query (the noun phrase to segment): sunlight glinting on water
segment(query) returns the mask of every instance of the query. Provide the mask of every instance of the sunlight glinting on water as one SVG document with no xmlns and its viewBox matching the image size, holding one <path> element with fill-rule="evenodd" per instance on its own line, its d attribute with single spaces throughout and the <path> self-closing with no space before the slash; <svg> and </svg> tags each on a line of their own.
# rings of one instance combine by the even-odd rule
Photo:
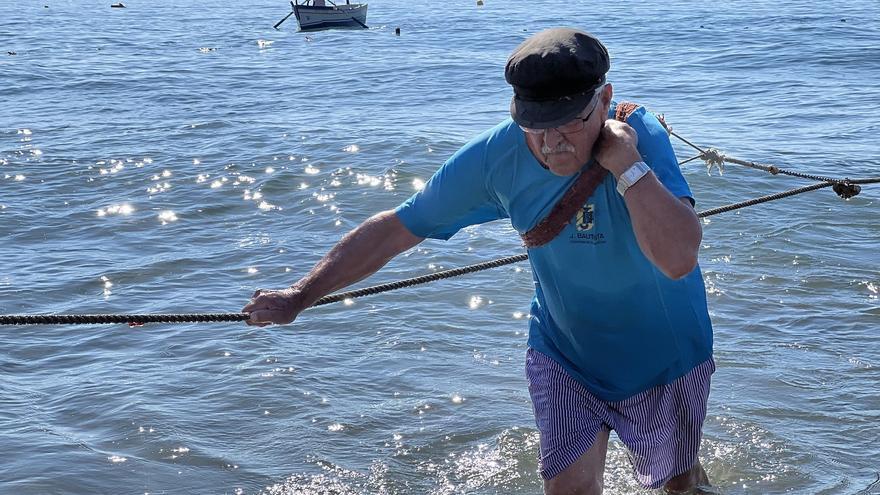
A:
<svg viewBox="0 0 880 495">
<path fill-rule="evenodd" d="M 475 295 L 470 297 L 468 301 L 468 308 L 473 310 L 479 308 L 485 304 L 484 298 L 480 296 Z"/>
<path fill-rule="evenodd" d="M 111 289 L 114 285 L 107 276 L 101 276 L 101 278 L 100 278 L 103 283 L 103 294 L 105 298 L 109 297 L 112 293 Z"/>
<path fill-rule="evenodd" d="M 151 196 L 157 194 L 168 191 L 171 187 L 171 183 L 167 182 L 158 183 L 153 186 L 146 188 L 146 190 Z"/>
<path fill-rule="evenodd" d="M 127 203 L 122 203 L 124 204 L 111 205 L 104 208 L 99 208 L 96 213 L 98 217 L 104 217 L 110 215 L 131 215 L 135 211 L 134 207 Z"/>
<path fill-rule="evenodd" d="M 159 212 L 158 217 L 162 225 L 165 225 L 171 222 L 174 222 L 178 220 L 178 218 L 175 212 L 171 210 L 166 210 Z"/>
</svg>

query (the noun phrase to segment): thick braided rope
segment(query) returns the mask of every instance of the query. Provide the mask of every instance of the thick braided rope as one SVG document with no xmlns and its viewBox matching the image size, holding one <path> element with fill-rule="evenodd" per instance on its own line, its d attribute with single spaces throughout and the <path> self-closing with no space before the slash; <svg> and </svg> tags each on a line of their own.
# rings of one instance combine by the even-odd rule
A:
<svg viewBox="0 0 880 495">
<path fill-rule="evenodd" d="M 242 313 L 209 313 L 207 314 L 93 314 L 71 315 L 0 315 L 0 325 L 64 324 L 93 324 L 116 323 L 127 323 L 134 326 L 146 323 L 168 323 L 201 322 L 245 321 L 250 315 Z"/>
<path fill-rule="evenodd" d="M 815 190 L 827 187 L 834 186 L 835 183 L 823 182 L 812 185 L 794 189 L 741 202 L 703 211 L 698 213 L 698 217 L 702 218 L 762 203 L 780 199 Z"/>
<path fill-rule="evenodd" d="M 520 254 L 507 257 L 453 269 L 446 270 L 430 274 L 356 290 L 324 296 L 317 301 L 313 306 L 317 306 L 354 298 L 422 284 L 442 279 L 454 277 L 518 262 L 528 260 L 528 254 Z"/>
<path fill-rule="evenodd" d="M 847 179 L 844 181 L 853 184 L 867 184 L 880 183 L 880 177 L 870 177 L 868 178 Z"/>
<path fill-rule="evenodd" d="M 0 325 L 68 324 L 93 324 L 126 323 L 133 325 L 148 323 L 218 322 L 223 321 L 243 321 L 248 319 L 249 315 L 245 313 L 223 313 L 219 314 L 102 314 L 80 315 L 0 315 Z M 529 257 L 526 253 L 507 257 L 402 280 L 321 297 L 313 306 L 318 306 L 340 301 L 412 286 L 523 261 Z"/>
</svg>

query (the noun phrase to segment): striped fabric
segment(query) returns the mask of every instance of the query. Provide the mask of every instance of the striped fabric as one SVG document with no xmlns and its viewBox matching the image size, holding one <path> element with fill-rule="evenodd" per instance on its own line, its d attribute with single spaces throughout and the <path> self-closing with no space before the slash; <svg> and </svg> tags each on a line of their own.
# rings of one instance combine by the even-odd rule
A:
<svg viewBox="0 0 880 495">
<path fill-rule="evenodd" d="M 669 479 L 690 469 L 697 459 L 712 374 L 715 370 L 714 360 L 709 359 L 672 383 L 655 387 L 622 401 L 608 402 L 599 400 L 569 375 L 559 364 L 540 352 L 528 349 L 526 364 L 526 372 L 537 425 L 540 435 L 541 474 L 544 479 L 554 478 L 589 449 L 602 429 L 614 430 L 627 449 L 637 481 L 644 487 L 655 489 L 664 485 Z"/>
</svg>

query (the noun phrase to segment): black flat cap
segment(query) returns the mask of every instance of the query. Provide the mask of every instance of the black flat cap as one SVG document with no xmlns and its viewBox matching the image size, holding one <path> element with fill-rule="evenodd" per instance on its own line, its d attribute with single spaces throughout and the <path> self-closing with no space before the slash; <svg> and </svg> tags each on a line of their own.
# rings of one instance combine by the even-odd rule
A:
<svg viewBox="0 0 880 495">
<path fill-rule="evenodd" d="M 610 67 L 610 59 L 606 48 L 596 37 L 586 32 L 570 28 L 553 28 L 538 33 L 527 39 L 517 47 L 508 59 L 505 70 L 505 79 L 513 86 L 514 94 L 510 107 L 510 113 L 515 122 L 524 127 L 540 129 L 555 127 L 570 121 L 589 104 L 597 88 L 604 84 L 606 74 Z"/>
</svg>

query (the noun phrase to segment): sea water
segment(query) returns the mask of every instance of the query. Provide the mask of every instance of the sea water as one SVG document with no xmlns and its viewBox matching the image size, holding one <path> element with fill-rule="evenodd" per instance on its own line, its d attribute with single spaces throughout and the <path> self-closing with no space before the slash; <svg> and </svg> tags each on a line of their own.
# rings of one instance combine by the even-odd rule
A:
<svg viewBox="0 0 880 495">
<path fill-rule="evenodd" d="M 462 143 L 506 117 L 511 93 L 502 76 L 506 57 L 519 42 L 543 28 L 567 24 L 596 33 L 611 51 L 614 95 L 664 114 L 674 131 L 702 148 L 717 148 L 729 156 L 830 178 L 879 176 L 880 28 L 876 1 L 828 2 L 541 2 L 370 2 L 367 29 L 298 33 L 294 17 L 271 29 L 290 10 L 286 1 L 206 2 L 128 0 L 124 9 L 82 0 L 0 1 L 0 313 L 160 313 L 238 312 L 256 288 L 284 288 L 306 273 L 341 236 L 371 215 L 406 200 Z M 538 441 L 523 371 L 532 278 L 527 262 L 309 310 L 292 325 L 261 329 L 233 323 L 0 327 L 0 493 L 538 494 Z M 715 372 L 700 459 L 720 493 L 880 494 L 880 185 L 865 185 L 860 196 L 844 201 L 827 189 L 706 218 L 700 255 L 715 332 Z M 465 229 L 448 242 L 427 241 L 393 261 L 357 288 L 521 253 L 520 239 L 506 222 Z M 727 164 L 722 173 L 697 159 L 683 166 L 700 211 L 813 183 Z M 606 468 L 606 494 L 639 494 L 622 445 L 612 436 Z M 674 138 L 681 160 L 697 152 Z"/>
</svg>

